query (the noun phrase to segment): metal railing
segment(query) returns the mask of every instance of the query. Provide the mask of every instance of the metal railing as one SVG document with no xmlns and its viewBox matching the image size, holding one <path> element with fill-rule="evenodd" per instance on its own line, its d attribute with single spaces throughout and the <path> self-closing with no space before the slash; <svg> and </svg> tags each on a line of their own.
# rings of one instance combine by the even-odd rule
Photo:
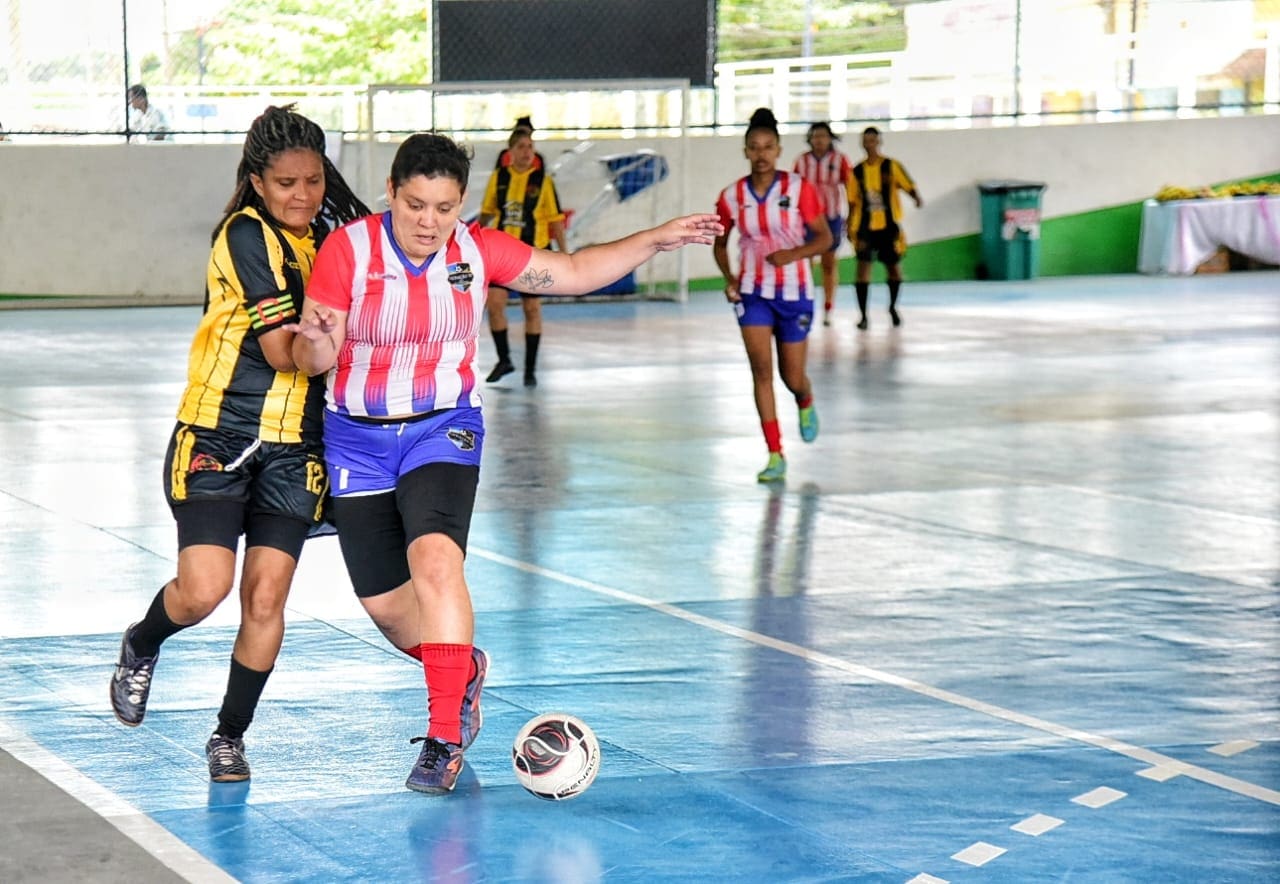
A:
<svg viewBox="0 0 1280 884">
<path fill-rule="evenodd" d="M 691 89 L 683 105 L 687 118 L 667 123 L 697 135 L 741 126 L 756 107 L 769 106 L 783 124 L 802 126 L 816 119 L 830 120 L 839 133 L 871 121 L 892 128 L 941 128 L 1105 121 L 1115 119 L 1280 112 L 1280 34 L 1273 30 L 1266 39 L 1244 44 L 1240 52 L 1259 70 L 1254 81 L 1187 70 L 1131 86 L 1119 74 L 1160 50 L 1115 37 L 1108 52 L 1077 67 L 1016 74 L 999 70 L 999 64 L 965 72 L 942 72 L 905 52 L 799 58 L 717 64 L 715 89 Z M 166 114 L 175 142 L 236 141 L 266 105 L 294 102 L 327 129 L 357 139 L 368 129 L 370 92 L 367 86 L 154 86 L 149 87 L 150 100 Z M 0 86 L 0 120 L 10 141 L 76 140 L 82 143 L 118 143 L 126 136 L 124 90 L 86 89 L 80 83 L 55 83 Z M 540 119 L 542 132 L 619 132 L 633 98 L 604 90 L 583 92 L 571 120 Z M 406 108 L 401 121 L 378 109 L 378 128 L 384 131 L 413 131 L 421 126 L 421 110 Z"/>
</svg>

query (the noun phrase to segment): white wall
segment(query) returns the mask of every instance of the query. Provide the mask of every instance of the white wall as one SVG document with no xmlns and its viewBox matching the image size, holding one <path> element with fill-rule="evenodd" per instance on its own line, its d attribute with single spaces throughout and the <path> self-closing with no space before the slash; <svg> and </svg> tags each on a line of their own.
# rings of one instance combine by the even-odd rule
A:
<svg viewBox="0 0 1280 884">
<path fill-rule="evenodd" d="M 162 144 L 90 146 L 0 144 L 0 293 L 142 299 L 150 303 L 200 301 L 211 232 L 231 192 L 239 146 Z M 1138 201 L 1167 184 L 1191 186 L 1280 171 L 1280 115 L 1170 121 L 962 130 L 885 132 L 884 152 L 902 161 L 914 176 L 926 201 L 923 211 L 908 208 L 907 230 L 916 243 L 978 231 L 977 181 L 993 177 L 1045 181 L 1044 214 L 1050 217 Z M 740 135 L 692 138 L 688 150 L 689 209 L 710 211 L 721 188 L 747 172 Z M 370 185 L 385 176 L 395 147 L 348 145 L 339 161 L 344 175 L 362 197 L 375 200 L 380 191 Z M 495 147 L 478 150 L 471 190 L 476 198 L 491 167 Z M 709 249 L 696 249 L 689 264 L 692 277 L 716 276 Z M 787 166 L 804 148 L 802 133 L 784 135 L 784 162 Z M 652 142 L 628 141 L 596 148 L 600 154 L 633 150 Z M 861 155 L 856 132 L 849 134 L 843 146 L 856 159 Z M 562 145 L 543 141 L 538 148 L 553 161 Z M 680 149 L 667 145 L 668 159 L 677 166 Z"/>
</svg>

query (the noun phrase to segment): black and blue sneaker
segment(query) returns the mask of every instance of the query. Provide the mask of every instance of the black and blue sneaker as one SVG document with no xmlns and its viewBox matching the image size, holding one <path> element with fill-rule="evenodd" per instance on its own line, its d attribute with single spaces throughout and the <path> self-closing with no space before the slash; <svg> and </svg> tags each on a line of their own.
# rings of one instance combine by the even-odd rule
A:
<svg viewBox="0 0 1280 884">
<path fill-rule="evenodd" d="M 208 741 L 205 748 L 211 780 L 215 782 L 239 782 L 250 779 L 250 770 L 245 754 L 243 738 L 230 738 L 214 733 Z"/>
<path fill-rule="evenodd" d="M 131 630 L 138 624 L 133 624 L 126 630 L 122 639 L 120 655 L 110 685 L 111 704 L 115 715 L 122 724 L 131 727 L 140 726 L 144 717 L 158 654 L 150 657 L 141 657 L 134 653 L 129 640 Z"/>
<path fill-rule="evenodd" d="M 414 737 L 410 743 L 423 742 L 424 744 L 418 759 L 406 781 L 406 787 L 411 790 L 431 794 L 444 794 L 452 791 L 464 765 L 462 747 L 431 737 Z"/>
</svg>

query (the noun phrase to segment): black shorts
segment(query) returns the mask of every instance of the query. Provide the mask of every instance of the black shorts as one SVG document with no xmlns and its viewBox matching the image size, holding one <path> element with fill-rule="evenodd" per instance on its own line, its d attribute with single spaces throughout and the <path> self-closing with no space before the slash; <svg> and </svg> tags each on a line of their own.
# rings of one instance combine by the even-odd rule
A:
<svg viewBox="0 0 1280 884">
<path fill-rule="evenodd" d="M 897 264 L 902 258 L 904 250 L 899 234 L 899 230 L 894 224 L 880 230 L 859 232 L 854 245 L 856 258 L 860 261 L 870 261 L 875 259 L 886 265 Z"/>
<path fill-rule="evenodd" d="M 406 548 L 416 538 L 430 534 L 444 534 L 454 541 L 465 555 L 479 474 L 479 466 L 438 461 L 422 465 L 399 477 L 394 491 L 336 497 L 332 501 L 334 518 L 345 563 L 356 595 L 365 598 L 387 593 L 410 580 Z"/>
<path fill-rule="evenodd" d="M 164 463 L 164 486 L 169 505 L 178 523 L 180 549 L 195 543 L 212 543 L 234 549 L 239 536 L 244 533 L 248 545 L 263 545 L 284 550 L 296 558 L 308 531 L 320 522 L 328 489 L 328 481 L 319 443 L 271 443 L 229 431 L 178 424 L 170 440 Z"/>
</svg>

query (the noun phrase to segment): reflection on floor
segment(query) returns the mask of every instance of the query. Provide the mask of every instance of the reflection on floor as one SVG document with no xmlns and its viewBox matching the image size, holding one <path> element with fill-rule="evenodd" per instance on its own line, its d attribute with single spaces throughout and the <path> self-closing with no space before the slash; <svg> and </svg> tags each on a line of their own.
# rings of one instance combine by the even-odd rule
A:
<svg viewBox="0 0 1280 884">
<path fill-rule="evenodd" d="M 823 424 L 815 444 L 801 444 L 789 395 L 777 385 L 790 475 L 780 489 L 754 482 L 766 458 L 734 318 L 717 296 L 695 295 L 689 303 L 616 303 L 549 307 L 537 389 L 524 389 L 516 375 L 487 388 L 488 447 L 468 561 L 480 643 L 492 656 L 483 730 L 456 794 L 433 799 L 402 788 L 426 717 L 421 670 L 382 641 L 352 598 L 334 538 L 310 541 L 293 594 L 285 648 L 248 739 L 253 785 L 210 786 L 201 752 L 219 703 L 238 612 L 234 602 L 166 645 L 144 727 L 117 726 L 105 701 L 120 632 L 173 570 L 174 529 L 160 493 L 159 467 L 183 376 L 194 308 L 0 312 L 0 519 L 0 748 L 32 744 L 180 839 L 206 863 L 244 881 L 1080 881 L 1247 882 L 1280 879 L 1280 276 L 1260 273 L 1190 279 L 1105 278 L 905 287 L 902 328 L 891 329 L 881 306 L 861 333 L 846 290 L 834 327 L 814 329 L 808 360 Z M 601 777 L 581 799 L 542 803 L 520 789 L 510 768 L 510 741 L 525 719 L 557 709 L 588 720 L 605 746 Z"/>
</svg>

